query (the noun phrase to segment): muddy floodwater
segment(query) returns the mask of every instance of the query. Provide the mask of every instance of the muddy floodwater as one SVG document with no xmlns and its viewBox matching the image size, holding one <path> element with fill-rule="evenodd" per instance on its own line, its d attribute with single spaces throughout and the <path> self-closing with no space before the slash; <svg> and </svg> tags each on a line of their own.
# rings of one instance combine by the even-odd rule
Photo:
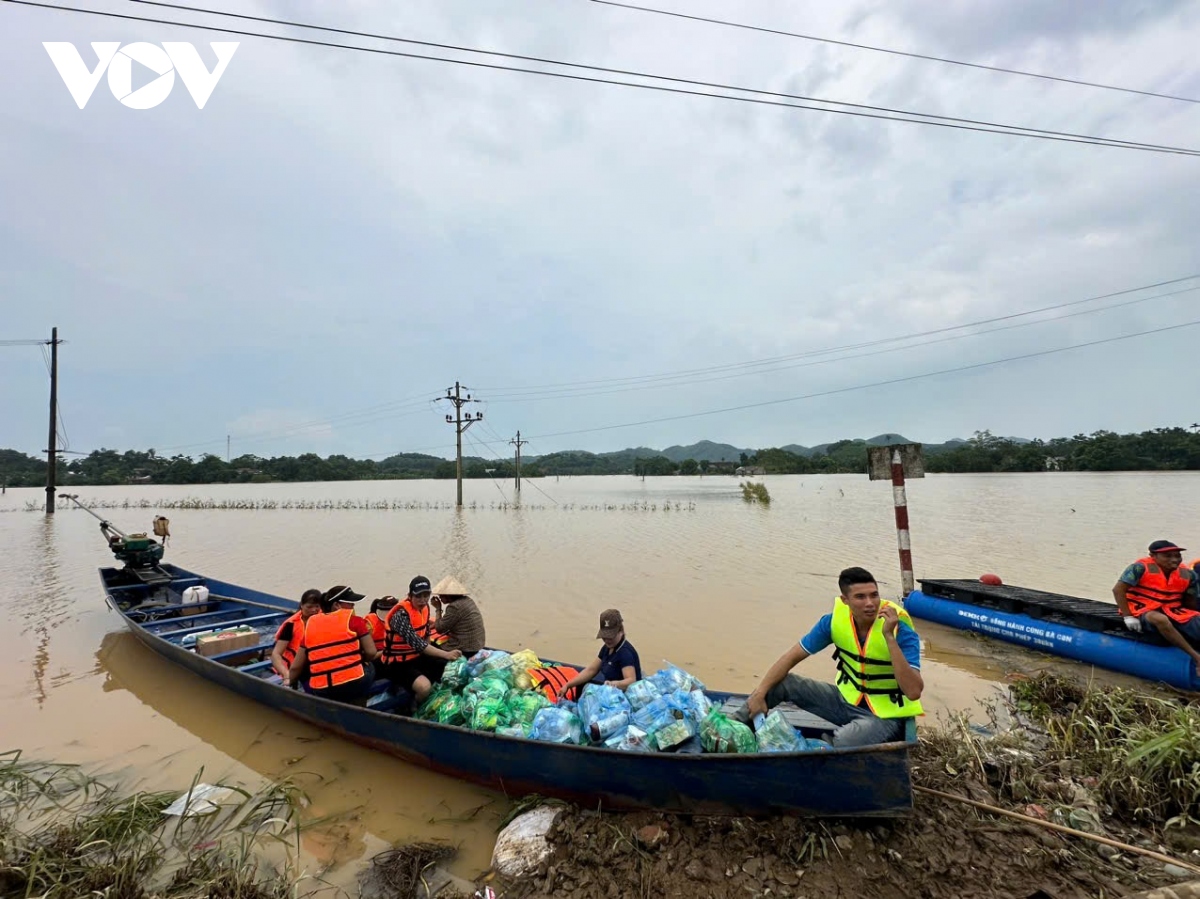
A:
<svg viewBox="0 0 1200 899">
<path fill-rule="evenodd" d="M 734 477 L 548 478 L 524 487 L 524 507 L 512 508 L 512 485 L 479 480 L 465 484 L 466 509 L 453 510 L 454 484 L 450 481 L 78 488 L 85 501 L 118 505 L 103 512 L 125 531 L 149 530 L 158 502 L 191 499 L 250 508 L 173 508 L 167 561 L 214 577 L 298 599 L 304 588 L 346 583 L 368 596 L 403 594 L 412 575 L 455 575 L 468 586 L 486 618 L 489 643 L 583 662 L 595 656 L 598 612 L 619 607 L 646 669 L 670 659 L 718 689 L 750 690 L 767 666 L 832 605 L 837 571 L 850 564 L 871 568 L 889 597 L 900 592 L 891 485 L 849 475 L 767 477 L 771 506 L 746 505 Z M 25 510 L 43 491 L 10 489 L 0 502 L 0 749 L 21 748 L 31 757 L 81 763 L 138 787 L 185 789 L 194 776 L 257 785 L 291 775 L 313 799 L 303 846 L 331 883 L 350 883 L 360 860 L 400 840 L 440 837 L 462 846 L 456 869 L 469 877 L 488 866 L 497 821 L 508 808 L 504 797 L 429 773 L 259 707 L 172 666 L 136 643 L 104 604 L 95 569 L 112 563 L 95 519 L 66 505 L 53 518 Z M 1187 501 L 1200 487 L 1200 475 L 1048 473 L 1035 475 L 937 475 L 911 482 L 908 491 L 917 577 L 974 577 L 991 570 L 1011 584 L 1106 599 L 1121 569 L 1157 537 L 1200 549 L 1200 527 Z M 920 621 L 928 713 L 978 707 L 1012 671 L 1085 668 Z M 804 673 L 830 679 L 833 663 L 825 656 L 804 662 Z M 1093 672 L 1103 682 L 1137 683 L 1117 675 Z"/>
</svg>

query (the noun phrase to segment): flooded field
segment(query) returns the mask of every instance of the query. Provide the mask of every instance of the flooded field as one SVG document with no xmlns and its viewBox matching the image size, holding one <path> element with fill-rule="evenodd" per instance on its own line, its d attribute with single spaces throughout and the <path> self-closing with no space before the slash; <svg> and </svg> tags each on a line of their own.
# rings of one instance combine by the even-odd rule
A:
<svg viewBox="0 0 1200 899">
<path fill-rule="evenodd" d="M 173 508 L 167 560 L 215 577 L 295 598 L 307 587 L 347 583 L 368 596 L 403 593 L 412 575 L 455 575 L 471 589 L 487 620 L 489 643 L 583 661 L 594 655 L 598 611 L 618 606 L 647 669 L 669 658 L 715 687 L 747 691 L 778 654 L 830 607 L 839 569 L 859 563 L 875 572 L 888 596 L 899 592 L 890 486 L 849 475 L 767 477 L 771 506 L 746 505 L 735 478 L 562 478 L 525 486 L 525 507 L 503 506 L 501 492 L 489 481 L 466 483 L 466 509 L 453 510 L 453 481 L 79 488 L 81 499 L 117 505 L 104 513 L 123 530 L 148 530 L 155 511 L 138 505 L 190 499 L 255 509 Z M 112 562 L 94 518 L 65 506 L 53 519 L 24 509 L 43 493 L 9 489 L 0 505 L 0 748 L 122 775 L 132 787 L 185 789 L 200 768 L 203 781 L 232 780 L 251 785 L 291 774 L 312 798 L 311 819 L 326 819 L 306 832 L 304 847 L 332 884 L 352 881 L 357 861 L 399 840 L 442 837 L 461 845 L 458 870 L 470 876 L 487 866 L 496 824 L 507 808 L 505 798 L 404 764 L 246 702 L 159 659 L 132 640 L 104 604 L 95 570 Z M 1105 599 L 1124 565 L 1141 555 L 1148 542 L 1164 536 L 1200 550 L 1188 504 L 1176 501 L 1200 485 L 1200 474 L 1052 474 L 1038 475 L 940 475 L 910 483 L 909 499 L 917 577 L 974 577 L 991 570 L 1010 583 Z M 1085 669 L 918 621 L 923 643 L 927 711 L 976 707 L 1012 671 Z M 805 662 L 804 672 L 829 679 L 833 662 L 825 656 Z M 1136 683 L 1116 675 L 1095 672 L 1104 682 Z"/>
</svg>

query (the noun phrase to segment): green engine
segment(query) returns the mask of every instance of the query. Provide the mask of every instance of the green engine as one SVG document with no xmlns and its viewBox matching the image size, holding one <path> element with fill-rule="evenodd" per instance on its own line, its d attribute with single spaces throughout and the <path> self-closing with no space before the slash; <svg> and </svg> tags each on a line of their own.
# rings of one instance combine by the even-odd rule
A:
<svg viewBox="0 0 1200 899">
<path fill-rule="evenodd" d="M 125 535 L 120 534 L 111 529 L 106 522 L 102 522 L 101 529 L 108 541 L 109 547 L 115 557 L 129 568 L 134 569 L 156 568 L 164 556 L 164 546 L 156 540 L 144 533 Z"/>
</svg>

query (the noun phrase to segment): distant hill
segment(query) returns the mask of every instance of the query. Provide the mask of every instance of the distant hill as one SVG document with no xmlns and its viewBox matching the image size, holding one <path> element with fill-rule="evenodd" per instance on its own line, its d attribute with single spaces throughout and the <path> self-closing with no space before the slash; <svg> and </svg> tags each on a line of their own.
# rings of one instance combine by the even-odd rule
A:
<svg viewBox="0 0 1200 899">
<path fill-rule="evenodd" d="M 756 450 L 739 448 L 728 444 L 716 443 L 705 439 L 697 443 L 687 446 L 674 445 L 666 448 L 659 453 L 674 462 L 681 462 L 689 458 L 698 461 L 716 462 L 720 461 L 739 462 L 742 453 L 751 454 Z"/>
</svg>

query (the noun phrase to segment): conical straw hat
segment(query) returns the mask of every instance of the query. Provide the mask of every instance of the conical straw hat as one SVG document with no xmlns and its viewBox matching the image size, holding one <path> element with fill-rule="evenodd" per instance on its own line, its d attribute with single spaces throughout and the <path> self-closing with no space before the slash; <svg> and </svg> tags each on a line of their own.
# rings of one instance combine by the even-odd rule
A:
<svg viewBox="0 0 1200 899">
<path fill-rule="evenodd" d="M 468 595 L 468 591 L 454 576 L 449 576 L 442 579 L 434 588 L 433 593 L 437 595 Z"/>
</svg>

